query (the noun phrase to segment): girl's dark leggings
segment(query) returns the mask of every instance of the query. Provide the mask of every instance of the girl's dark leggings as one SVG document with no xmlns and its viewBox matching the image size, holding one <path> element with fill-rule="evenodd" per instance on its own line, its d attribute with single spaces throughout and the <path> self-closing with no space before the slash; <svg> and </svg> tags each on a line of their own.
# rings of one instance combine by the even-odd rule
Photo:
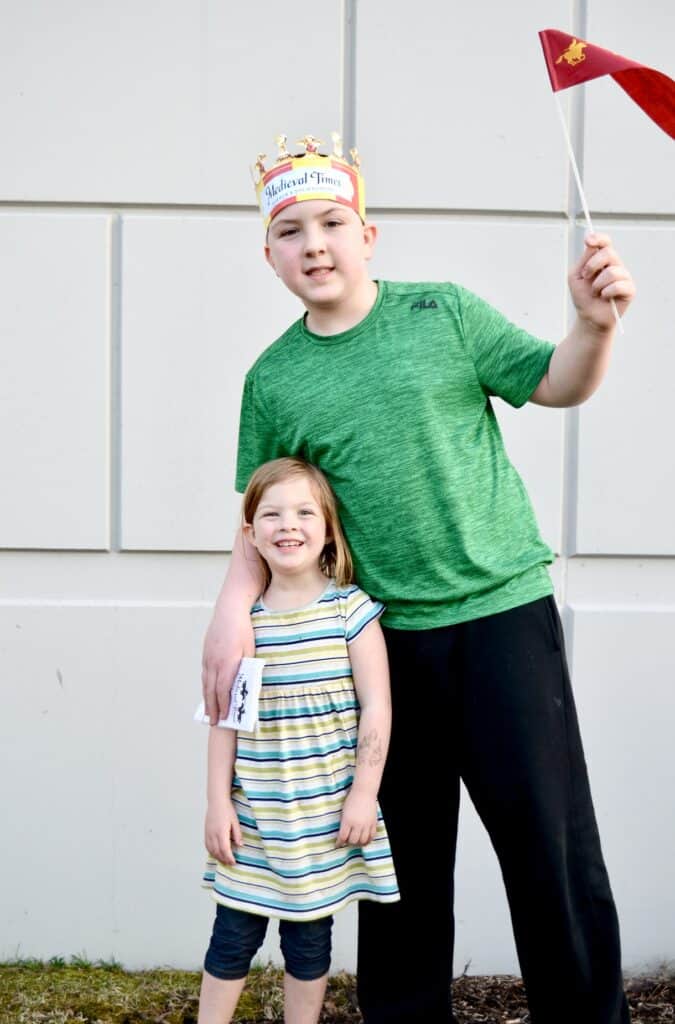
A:
<svg viewBox="0 0 675 1024">
<path fill-rule="evenodd" d="M 399 904 L 381 905 L 362 901 L 359 906 L 358 995 L 366 1024 L 447 1024 L 453 1020 L 450 991 L 454 940 L 453 887 L 460 777 L 490 836 L 502 869 L 532 1024 L 624 1024 L 630 1019 L 623 990 L 617 917 L 601 850 L 564 652 L 562 628 L 552 596 L 501 613 L 454 626 L 424 631 L 385 630 L 392 679 L 393 733 L 380 796 L 402 896 Z"/>
<path fill-rule="evenodd" d="M 268 918 L 218 904 L 211 938 L 204 962 L 204 970 L 214 977 L 223 980 L 241 979 L 247 976 L 253 958 L 264 940 L 268 924 Z M 329 971 L 331 956 L 331 936 L 333 920 L 332 915 L 310 921 L 297 921 L 279 920 L 279 931 L 281 948 L 287 973 L 300 981 L 310 981 L 320 978 Z"/>
</svg>

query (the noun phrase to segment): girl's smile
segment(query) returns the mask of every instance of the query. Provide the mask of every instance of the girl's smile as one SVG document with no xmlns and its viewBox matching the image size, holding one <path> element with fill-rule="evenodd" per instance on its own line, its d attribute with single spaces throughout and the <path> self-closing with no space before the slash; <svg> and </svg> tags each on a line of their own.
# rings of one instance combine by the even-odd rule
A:
<svg viewBox="0 0 675 1024">
<path fill-rule="evenodd" d="M 292 577 L 294 583 L 306 581 L 311 584 L 324 579 L 319 561 L 327 540 L 326 522 L 321 505 L 312 488 L 310 481 L 304 476 L 295 476 L 267 487 L 253 517 L 253 523 L 247 527 L 248 537 L 269 566 L 273 578 L 280 576 Z"/>
</svg>

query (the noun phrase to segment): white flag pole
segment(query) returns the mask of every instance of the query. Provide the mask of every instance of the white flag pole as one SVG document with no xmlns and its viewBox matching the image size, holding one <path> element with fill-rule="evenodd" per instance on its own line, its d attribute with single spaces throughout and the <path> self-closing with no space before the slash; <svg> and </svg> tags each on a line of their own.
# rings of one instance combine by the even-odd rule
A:
<svg viewBox="0 0 675 1024">
<path fill-rule="evenodd" d="M 557 92 L 553 93 L 567 148 L 568 154 L 574 175 L 586 222 L 589 232 L 594 232 L 593 226 L 583 187 L 561 104 Z M 612 298 L 610 302 L 618 329 L 621 334 L 625 333 L 614 299 Z"/>
</svg>

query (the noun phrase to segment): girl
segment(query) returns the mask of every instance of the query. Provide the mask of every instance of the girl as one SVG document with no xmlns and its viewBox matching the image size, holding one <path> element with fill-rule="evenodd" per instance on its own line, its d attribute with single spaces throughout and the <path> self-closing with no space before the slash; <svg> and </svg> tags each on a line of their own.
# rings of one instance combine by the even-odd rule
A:
<svg viewBox="0 0 675 1024">
<path fill-rule="evenodd" d="M 263 562 L 264 592 L 251 610 L 257 655 L 265 659 L 257 730 L 251 734 L 213 727 L 209 730 L 208 793 L 205 839 L 210 858 L 204 878 L 218 905 L 201 988 L 199 1024 L 229 1024 L 253 957 L 263 940 L 269 915 L 278 918 L 285 968 L 285 1019 L 288 1024 L 316 1024 L 322 1006 L 330 960 L 332 913 L 356 898 L 391 903 L 399 898 L 388 838 L 376 800 L 389 739 L 390 703 L 386 650 L 378 621 L 384 605 L 370 600 L 353 582 L 352 562 L 337 515 L 335 498 L 324 475 L 317 468 L 292 457 L 264 463 L 250 479 L 243 501 L 244 532 Z"/>
</svg>

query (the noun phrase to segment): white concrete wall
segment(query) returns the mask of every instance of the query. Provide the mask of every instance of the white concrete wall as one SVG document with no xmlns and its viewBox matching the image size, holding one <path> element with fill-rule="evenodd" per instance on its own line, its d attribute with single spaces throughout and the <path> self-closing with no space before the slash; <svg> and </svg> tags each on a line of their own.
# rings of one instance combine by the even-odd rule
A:
<svg viewBox="0 0 675 1024">
<path fill-rule="evenodd" d="M 651 0 L 648 16 L 637 20 L 630 0 L 525 0 L 510 6 L 398 0 L 280 6 L 270 0 L 248 7 L 222 0 L 95 3 L 29 1 L 5 5 L 0 46 L 0 487 L 0 649 L 3 840 L 0 849 L 0 956 L 113 955 L 128 965 L 198 965 L 207 937 L 212 905 L 200 892 L 205 732 L 190 721 L 198 694 L 201 637 L 223 572 L 237 511 L 231 490 L 239 395 L 245 369 L 299 311 L 261 260 L 261 233 L 247 167 L 282 129 L 291 139 L 340 127 L 362 151 L 371 214 L 382 230 L 373 272 L 384 277 L 460 280 L 536 332 L 559 339 L 570 321 L 564 270 L 583 233 L 536 31 L 550 26 L 568 30 L 672 74 L 673 5 L 667 0 Z M 602 391 L 580 411 L 501 410 L 509 447 L 534 497 L 544 534 L 560 554 L 555 571 L 605 850 L 621 916 L 626 966 L 675 957 L 674 787 L 675 473 L 671 401 L 674 362 L 675 147 L 611 81 L 603 79 L 563 97 L 584 169 L 588 198 L 599 228 L 610 229 L 638 279 L 639 294 Z M 497 864 L 472 808 L 464 805 L 458 871 L 456 969 L 495 973 L 517 969 Z M 354 966 L 354 915 L 340 916 L 335 967 Z M 422 190 L 410 172 L 416 158 L 432 173 Z"/>
</svg>

